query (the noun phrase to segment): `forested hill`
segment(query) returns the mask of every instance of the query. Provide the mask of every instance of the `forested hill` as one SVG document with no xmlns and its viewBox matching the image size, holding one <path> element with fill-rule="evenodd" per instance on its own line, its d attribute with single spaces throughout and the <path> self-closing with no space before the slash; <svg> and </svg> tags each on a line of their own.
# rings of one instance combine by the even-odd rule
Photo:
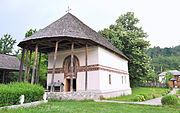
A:
<svg viewBox="0 0 180 113">
<path fill-rule="evenodd" d="M 159 46 L 157 47 L 152 48 L 148 49 L 147 54 L 152 58 L 156 57 L 155 58 L 162 56 L 169 56 L 167 57 L 172 56 L 180 56 L 180 44 L 179 46 L 168 48 L 160 48 Z"/>
<path fill-rule="evenodd" d="M 154 65 L 156 69 L 155 68 L 156 72 L 160 72 L 161 68 L 161 66 L 163 70 L 161 71 L 170 70 L 174 70 L 172 69 L 180 70 L 180 45 L 175 47 L 165 48 L 155 47 L 148 49 L 147 53 L 152 59 L 151 65 L 152 63 L 153 67 Z"/>
</svg>

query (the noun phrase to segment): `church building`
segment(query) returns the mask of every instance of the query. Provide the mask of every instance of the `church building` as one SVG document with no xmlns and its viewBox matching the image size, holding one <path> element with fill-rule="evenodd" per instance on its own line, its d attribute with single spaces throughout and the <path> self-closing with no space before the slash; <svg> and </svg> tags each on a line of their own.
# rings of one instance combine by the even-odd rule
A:
<svg viewBox="0 0 180 113">
<path fill-rule="evenodd" d="M 127 57 L 120 51 L 116 48 L 105 38 L 79 20 L 79 19 L 70 13 L 67 13 L 62 17 L 46 27 L 40 30 L 36 33 L 20 42 L 18 46 L 22 47 L 24 51 L 27 50 L 31 50 L 35 51 L 35 58 L 38 53 L 44 53 L 48 55 L 48 62 L 47 85 L 47 89 L 52 92 L 58 89 L 55 84 L 61 83 L 62 89 L 59 91 L 66 92 L 79 92 L 84 91 L 93 92 L 103 96 L 104 97 L 115 97 L 117 96 L 131 94 L 131 91 L 129 79 L 128 66 L 129 58 Z M 34 71 L 36 66 L 34 66 Z M 33 64 L 36 65 L 36 63 Z"/>
</svg>

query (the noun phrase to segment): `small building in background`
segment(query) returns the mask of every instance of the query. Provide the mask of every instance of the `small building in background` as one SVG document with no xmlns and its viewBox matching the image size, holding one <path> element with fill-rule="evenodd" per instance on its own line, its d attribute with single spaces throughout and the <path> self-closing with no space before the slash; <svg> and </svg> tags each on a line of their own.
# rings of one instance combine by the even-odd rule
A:
<svg viewBox="0 0 180 113">
<path fill-rule="evenodd" d="M 20 63 L 17 57 L 12 55 L 0 54 L 0 83 L 6 83 L 7 79 L 6 81 L 6 78 L 10 71 L 11 72 L 18 72 L 19 71 Z"/>
<path fill-rule="evenodd" d="M 175 88 L 173 87 L 177 87 L 180 88 L 180 71 L 175 72 L 173 73 L 174 77 L 170 79 L 172 80 L 169 81 L 169 86 Z"/>
<path fill-rule="evenodd" d="M 174 73 L 179 72 L 176 70 L 171 70 L 163 72 L 158 75 L 159 77 L 159 82 L 164 83 L 165 83 L 165 79 L 167 79 L 165 77 L 167 73 L 172 73 L 174 76 Z"/>
</svg>

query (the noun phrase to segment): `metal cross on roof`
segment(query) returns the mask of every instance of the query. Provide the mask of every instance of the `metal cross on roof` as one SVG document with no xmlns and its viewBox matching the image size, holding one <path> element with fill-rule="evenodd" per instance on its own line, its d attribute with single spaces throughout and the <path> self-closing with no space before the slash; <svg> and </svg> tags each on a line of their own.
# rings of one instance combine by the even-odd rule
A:
<svg viewBox="0 0 180 113">
<path fill-rule="evenodd" d="M 68 14 L 71 9 L 70 9 L 68 5 L 68 9 L 65 11 L 68 12 Z"/>
</svg>

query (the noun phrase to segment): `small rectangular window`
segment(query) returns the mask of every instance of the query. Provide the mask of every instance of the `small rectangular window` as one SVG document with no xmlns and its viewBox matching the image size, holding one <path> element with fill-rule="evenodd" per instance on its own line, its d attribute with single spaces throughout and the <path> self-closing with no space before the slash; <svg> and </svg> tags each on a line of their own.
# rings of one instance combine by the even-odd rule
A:
<svg viewBox="0 0 180 113">
<path fill-rule="evenodd" d="M 109 74 L 109 84 L 111 84 L 111 74 Z"/>
<path fill-rule="evenodd" d="M 125 77 L 125 85 L 126 83 L 126 75 Z"/>
<path fill-rule="evenodd" d="M 123 75 L 122 77 L 122 85 L 123 83 Z"/>
</svg>

